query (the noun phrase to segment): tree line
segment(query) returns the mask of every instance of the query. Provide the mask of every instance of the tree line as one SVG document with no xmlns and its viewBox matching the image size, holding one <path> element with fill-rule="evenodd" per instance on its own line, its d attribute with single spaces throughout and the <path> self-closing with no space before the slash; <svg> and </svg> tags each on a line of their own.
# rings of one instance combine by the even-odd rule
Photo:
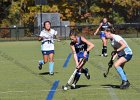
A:
<svg viewBox="0 0 140 100">
<path fill-rule="evenodd" d="M 126 23 L 139 23 L 140 21 L 140 1 L 138 0 L 42 0 L 42 6 L 38 3 L 40 3 L 40 0 L 1 0 L 0 3 L 0 27 L 9 27 L 12 25 L 17 25 L 29 27 L 27 26 L 33 26 L 37 18 L 34 16 L 42 11 L 42 13 L 48 12 L 47 13 L 51 12 L 56 13 L 54 12 L 60 13 L 61 20 L 68 20 L 72 23 L 85 24 L 99 24 L 99 23 L 103 17 L 107 17 L 109 20 L 111 22 L 115 24 Z"/>
</svg>

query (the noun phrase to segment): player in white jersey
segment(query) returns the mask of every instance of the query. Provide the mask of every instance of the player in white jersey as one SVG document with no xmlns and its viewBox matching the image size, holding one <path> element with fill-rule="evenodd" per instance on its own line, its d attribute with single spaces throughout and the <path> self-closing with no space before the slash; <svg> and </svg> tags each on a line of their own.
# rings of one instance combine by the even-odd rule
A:
<svg viewBox="0 0 140 100">
<path fill-rule="evenodd" d="M 49 21 L 45 21 L 44 24 L 44 30 L 42 30 L 39 36 L 39 41 L 41 41 L 41 49 L 43 56 L 43 60 L 41 60 L 40 59 L 38 68 L 41 70 L 42 69 L 42 65 L 48 62 L 49 60 L 49 74 L 52 75 L 54 74 L 54 37 L 58 34 L 56 33 L 58 32 L 53 29 L 51 29 L 51 23 Z"/>
<path fill-rule="evenodd" d="M 120 86 L 121 89 L 125 89 L 129 87 L 130 84 L 127 78 L 123 68 L 124 68 L 125 63 L 129 61 L 132 57 L 132 51 L 125 40 L 120 36 L 118 35 L 112 34 L 112 30 L 108 28 L 108 29 L 105 30 L 105 32 L 106 38 L 110 39 L 111 44 L 114 49 L 114 51 L 112 53 L 113 56 L 116 57 L 118 56 L 118 58 L 114 63 L 114 65 L 116 69 L 122 80 L 122 84 Z M 111 63 L 110 61 L 109 64 Z"/>
</svg>

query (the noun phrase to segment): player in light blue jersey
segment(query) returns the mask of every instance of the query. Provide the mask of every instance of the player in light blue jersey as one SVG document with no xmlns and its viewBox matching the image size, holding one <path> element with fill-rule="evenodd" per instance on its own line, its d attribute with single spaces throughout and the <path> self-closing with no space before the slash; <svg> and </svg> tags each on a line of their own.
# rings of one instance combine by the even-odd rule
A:
<svg viewBox="0 0 140 100">
<path fill-rule="evenodd" d="M 43 65 L 48 62 L 49 62 L 49 74 L 52 75 L 54 74 L 54 37 L 56 36 L 57 38 L 57 31 L 56 31 L 53 29 L 51 29 L 51 23 L 49 21 L 45 21 L 44 24 L 44 30 L 42 30 L 39 36 L 39 41 L 41 41 L 41 49 L 43 56 L 43 60 L 41 60 L 40 59 L 38 68 L 41 70 L 42 69 L 42 65 Z"/>
<path fill-rule="evenodd" d="M 107 20 L 107 18 L 103 18 L 103 19 L 99 26 L 96 30 L 94 34 L 95 36 L 97 34 L 100 29 L 100 37 L 102 41 L 103 45 L 102 49 L 102 53 L 101 56 L 107 57 L 107 41 L 104 31 L 105 29 L 112 26 Z"/>
<path fill-rule="evenodd" d="M 121 89 L 125 89 L 129 87 L 130 85 L 130 84 L 127 78 L 123 68 L 124 68 L 125 63 L 129 61 L 132 57 L 132 53 L 133 54 L 131 49 L 128 45 L 127 43 L 121 36 L 113 34 L 112 29 L 109 29 L 109 28 L 105 30 L 105 32 L 106 38 L 110 39 L 111 44 L 114 49 L 114 52 L 113 50 L 112 54 L 114 57 L 114 58 L 118 56 L 118 58 L 114 63 L 114 65 L 116 69 L 122 80 L 122 84 L 120 86 Z M 110 61 L 109 63 L 111 63 Z"/>
</svg>

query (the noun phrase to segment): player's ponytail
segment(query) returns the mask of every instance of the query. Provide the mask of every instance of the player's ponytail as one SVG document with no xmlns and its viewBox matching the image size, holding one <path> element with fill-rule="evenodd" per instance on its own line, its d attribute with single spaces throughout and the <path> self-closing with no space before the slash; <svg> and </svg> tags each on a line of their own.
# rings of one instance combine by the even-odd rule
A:
<svg viewBox="0 0 140 100">
<path fill-rule="evenodd" d="M 77 36 L 77 32 L 73 29 L 74 30 L 70 30 L 69 38 L 71 36 Z"/>
</svg>

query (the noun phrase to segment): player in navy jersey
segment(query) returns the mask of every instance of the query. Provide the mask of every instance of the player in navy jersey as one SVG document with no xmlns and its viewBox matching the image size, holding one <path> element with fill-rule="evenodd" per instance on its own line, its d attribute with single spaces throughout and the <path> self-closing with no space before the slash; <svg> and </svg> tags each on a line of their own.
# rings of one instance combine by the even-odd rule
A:
<svg viewBox="0 0 140 100">
<path fill-rule="evenodd" d="M 105 32 L 106 38 L 110 39 L 111 44 L 115 51 L 112 52 L 112 54 L 114 57 L 114 59 L 117 55 L 118 57 L 118 58 L 114 63 L 114 67 L 115 65 L 116 70 L 120 76 L 122 80 L 122 84 L 120 86 L 121 89 L 125 89 L 129 87 L 130 84 L 127 78 L 123 68 L 124 68 L 125 63 L 129 61 L 130 59 L 131 61 L 132 55 L 133 54 L 131 49 L 128 45 L 126 41 L 120 36 L 119 35 L 111 34 L 113 33 L 111 29 L 110 30 L 109 28 L 105 30 Z M 113 61 L 111 62 L 109 62 L 109 64 L 112 63 L 113 65 Z"/>
<path fill-rule="evenodd" d="M 105 29 L 112 26 L 107 20 L 107 18 L 103 18 L 103 20 L 100 24 L 98 28 L 96 30 L 94 34 L 95 36 L 97 34 L 99 30 L 101 30 L 100 33 L 100 37 L 103 43 L 102 53 L 101 56 L 107 57 L 107 41 L 104 31 Z"/>
<path fill-rule="evenodd" d="M 78 81 L 80 77 L 81 73 L 84 73 L 87 78 L 87 79 L 91 79 L 90 78 L 89 72 L 87 68 L 84 69 L 83 67 L 85 64 L 87 60 L 88 62 L 89 55 L 89 51 L 95 46 L 85 38 L 81 36 L 77 36 L 77 33 L 73 30 L 71 30 L 70 35 L 70 37 L 71 41 L 70 46 L 72 50 L 73 56 L 74 54 L 74 59 L 76 63 L 76 66 L 78 66 L 77 70 L 78 68 L 78 70 L 76 74 L 73 82 L 72 87 L 75 88 L 75 86 Z M 78 64 L 84 57 L 84 61 L 82 61 L 82 62 L 79 67 Z"/>
</svg>

